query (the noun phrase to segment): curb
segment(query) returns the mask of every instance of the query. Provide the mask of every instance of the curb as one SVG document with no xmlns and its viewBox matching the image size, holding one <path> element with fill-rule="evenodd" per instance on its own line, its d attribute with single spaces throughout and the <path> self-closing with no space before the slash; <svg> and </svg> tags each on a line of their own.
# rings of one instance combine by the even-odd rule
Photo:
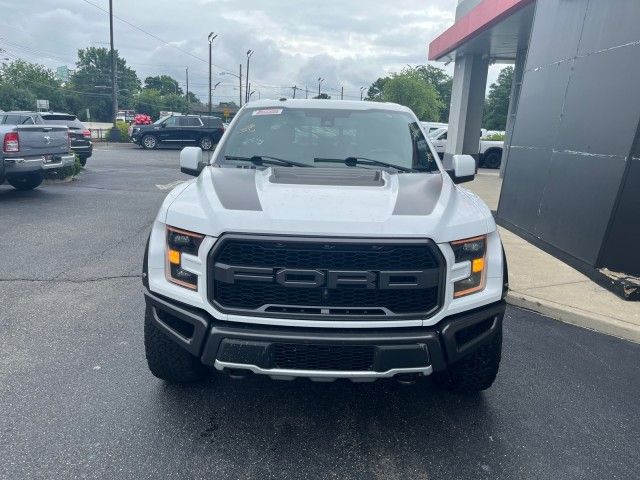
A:
<svg viewBox="0 0 640 480">
<path fill-rule="evenodd" d="M 608 317 L 586 312 L 564 305 L 530 296 L 519 292 L 509 291 L 506 298 L 506 302 L 511 305 L 533 311 L 549 317 L 563 322 L 637 343 L 640 343 L 640 327 L 632 324 Z"/>
</svg>

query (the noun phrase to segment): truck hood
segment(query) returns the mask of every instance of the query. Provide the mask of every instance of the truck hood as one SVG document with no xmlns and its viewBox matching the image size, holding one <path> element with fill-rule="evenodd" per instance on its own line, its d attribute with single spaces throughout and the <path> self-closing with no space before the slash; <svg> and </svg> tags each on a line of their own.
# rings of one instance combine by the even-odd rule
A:
<svg viewBox="0 0 640 480">
<path fill-rule="evenodd" d="M 217 237 L 226 232 L 331 236 L 376 237 L 428 237 L 439 243 L 486 233 L 495 229 L 495 224 L 488 208 L 473 194 L 456 186 L 445 173 L 390 173 L 378 170 L 355 168 L 305 168 L 275 167 L 264 169 L 206 167 L 197 179 L 177 187 L 166 199 L 157 219 L 173 226 Z"/>
</svg>

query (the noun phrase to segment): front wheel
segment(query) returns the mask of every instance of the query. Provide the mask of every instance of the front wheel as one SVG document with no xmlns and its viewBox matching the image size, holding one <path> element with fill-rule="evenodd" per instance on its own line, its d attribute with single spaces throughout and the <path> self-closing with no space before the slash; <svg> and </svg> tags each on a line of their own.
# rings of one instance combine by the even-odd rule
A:
<svg viewBox="0 0 640 480">
<path fill-rule="evenodd" d="M 502 151 L 495 150 L 491 150 L 484 156 L 483 163 L 486 168 L 496 169 L 500 167 L 501 163 Z"/>
<path fill-rule="evenodd" d="M 502 342 L 502 332 L 501 327 L 488 342 L 481 346 L 473 353 L 463 358 L 449 366 L 446 371 L 434 373 L 434 378 L 435 382 L 442 387 L 448 390 L 464 393 L 473 393 L 488 389 L 493 383 L 497 375 L 501 358 Z"/>
<path fill-rule="evenodd" d="M 202 137 L 199 141 L 199 144 L 200 148 L 204 151 L 211 150 L 213 146 L 213 141 L 211 137 L 205 136 L 206 137 Z"/>
<path fill-rule="evenodd" d="M 82 167 L 86 166 L 87 159 L 88 157 L 81 156 L 80 158 L 79 156 L 79 161 Z"/>
<path fill-rule="evenodd" d="M 25 174 L 21 176 L 7 178 L 7 180 L 14 188 L 18 190 L 25 191 L 34 189 L 40 185 L 43 180 L 43 176 L 39 173 L 31 173 L 29 174 Z"/>
<path fill-rule="evenodd" d="M 154 311 L 148 305 L 145 312 L 144 335 L 145 350 L 148 367 L 153 375 L 170 383 L 188 383 L 200 381 L 206 376 L 207 370 L 197 357 L 193 356 L 174 342 L 156 326 L 153 320 Z"/>
<path fill-rule="evenodd" d="M 143 148 L 148 149 L 156 149 L 158 145 L 158 142 L 155 136 L 151 135 L 144 135 L 142 139 L 142 144 Z"/>
</svg>

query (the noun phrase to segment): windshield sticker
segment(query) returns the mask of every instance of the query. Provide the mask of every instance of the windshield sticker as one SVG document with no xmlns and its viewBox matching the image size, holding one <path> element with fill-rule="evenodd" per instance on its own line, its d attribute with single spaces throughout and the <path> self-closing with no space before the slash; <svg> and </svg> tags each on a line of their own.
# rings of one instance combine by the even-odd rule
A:
<svg viewBox="0 0 640 480">
<path fill-rule="evenodd" d="M 254 116 L 276 115 L 280 115 L 283 111 L 283 108 L 274 108 L 272 109 L 266 109 L 256 110 L 251 114 Z"/>
</svg>

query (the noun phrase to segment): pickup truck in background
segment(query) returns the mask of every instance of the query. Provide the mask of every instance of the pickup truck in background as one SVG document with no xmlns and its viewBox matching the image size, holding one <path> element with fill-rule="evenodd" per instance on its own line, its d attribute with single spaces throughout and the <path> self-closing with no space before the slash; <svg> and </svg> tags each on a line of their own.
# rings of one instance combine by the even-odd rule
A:
<svg viewBox="0 0 640 480">
<path fill-rule="evenodd" d="M 76 157 L 70 151 L 69 129 L 65 126 L 51 125 L 16 125 L 2 124 L 0 128 L 0 140 L 2 147 L 0 154 L 0 185 L 6 181 L 18 190 L 31 190 L 40 185 L 44 178 L 45 171 L 73 165 Z"/>
<path fill-rule="evenodd" d="M 504 144 L 504 140 L 487 140 L 480 137 L 478 151 L 479 167 L 496 169 L 500 167 Z M 445 127 L 431 132 L 428 135 L 431 142 L 441 159 L 445 151 L 447 140 L 448 128 Z"/>
<path fill-rule="evenodd" d="M 85 166 L 88 158 L 92 156 L 93 145 L 90 130 L 83 125 L 75 115 L 66 113 L 46 112 L 12 111 L 0 115 L 0 124 L 21 125 L 62 125 L 68 127 L 72 151 L 77 155 L 82 166 Z"/>
</svg>

